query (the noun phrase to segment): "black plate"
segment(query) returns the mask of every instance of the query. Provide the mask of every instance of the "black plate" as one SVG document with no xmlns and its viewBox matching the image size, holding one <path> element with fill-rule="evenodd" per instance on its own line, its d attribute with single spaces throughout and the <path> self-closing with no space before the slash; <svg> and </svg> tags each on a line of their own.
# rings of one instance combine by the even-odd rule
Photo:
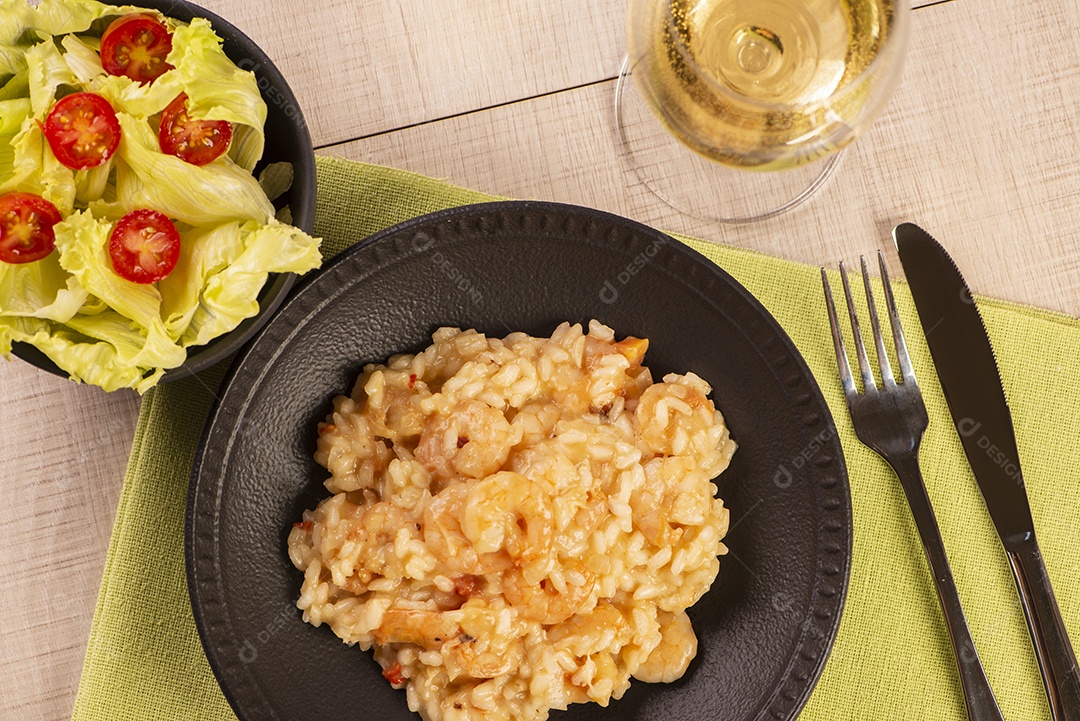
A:
<svg viewBox="0 0 1080 721">
<path fill-rule="evenodd" d="M 279 208 L 288 205 L 292 214 L 292 224 L 309 234 L 312 230 L 316 201 L 316 168 L 311 138 L 298 102 L 284 77 L 261 48 L 237 28 L 211 12 L 184 0 L 139 0 L 135 5 L 156 10 L 168 16 L 187 23 L 198 17 L 207 19 L 223 42 L 223 51 L 239 68 L 253 71 L 267 108 L 267 118 L 264 126 L 265 150 L 253 173 L 256 177 L 272 162 L 289 162 L 294 167 L 293 186 L 274 203 Z M 255 316 L 245 319 L 232 331 L 201 346 L 190 347 L 185 362 L 180 366 L 169 370 L 162 376 L 161 383 L 178 380 L 202 371 L 230 357 L 266 323 L 283 301 L 296 279 L 296 274 L 270 274 L 258 297 L 259 311 Z M 29 343 L 17 342 L 12 345 L 12 354 L 46 371 L 67 379 L 69 373 L 59 368 L 47 355 Z M 104 0 L 105 4 L 126 5 L 128 0 Z"/>
<path fill-rule="evenodd" d="M 329 629 L 305 625 L 294 605 L 302 578 L 286 558 L 286 538 L 292 522 L 327 495 L 321 484 L 327 473 L 312 460 L 318 422 L 326 417 L 333 397 L 350 389 L 363 364 L 425 347 L 438 325 L 470 327 L 501 337 L 514 329 L 547 336 L 560 321 L 600 319 L 618 332 L 651 339 L 646 361 L 657 378 L 669 371 L 693 371 L 709 381 L 740 449 L 717 484 L 732 514 L 728 556 L 711 591 L 689 612 L 700 640 L 699 654 L 682 680 L 665 686 L 635 682 L 624 698 L 607 707 L 576 705 L 556 719 L 784 720 L 796 717 L 821 672 L 841 617 L 851 557 L 850 500 L 843 457 L 826 403 L 796 348 L 768 312 L 737 282 L 702 256 L 655 230 L 606 213 L 549 203 L 512 202 L 471 206 L 425 216 L 387 230 L 354 247 L 304 283 L 234 364 L 206 427 L 192 472 L 186 523 L 188 581 L 195 618 L 210 663 L 237 715 L 246 720 L 295 719 L 414 721 L 402 692 L 389 688 L 369 654 L 344 645 Z"/>
</svg>

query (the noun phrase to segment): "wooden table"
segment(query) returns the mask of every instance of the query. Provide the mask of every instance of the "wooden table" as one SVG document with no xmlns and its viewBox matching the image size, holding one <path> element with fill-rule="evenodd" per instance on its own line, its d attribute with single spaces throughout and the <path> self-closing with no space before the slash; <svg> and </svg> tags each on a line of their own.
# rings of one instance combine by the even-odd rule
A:
<svg viewBox="0 0 1080 721">
<path fill-rule="evenodd" d="M 1074 247 L 1074 229 L 1080 218 L 1080 32 L 1080 4 L 995 0 L 953 0 L 918 3 L 904 80 L 884 115 L 846 155 L 827 187 L 793 213 L 753 226 L 723 227 L 683 217 L 655 198 L 620 162 L 612 132 L 615 80 L 623 51 L 624 0 L 547 0 L 531 3 L 502 0 L 321 0 L 203 0 L 203 4 L 244 30 L 273 57 L 299 97 L 319 153 L 391 165 L 505 196 L 556 200 L 602 208 L 661 227 L 818 265 L 883 249 L 896 275 L 901 273 L 888 233 L 899 220 L 916 220 L 945 241 L 976 292 L 1080 315 L 1080 255 Z M 106 393 L 49 376 L 17 360 L 0 364 L 0 529 L 0 718 L 33 721 L 65 718 L 72 707 L 117 501 L 139 406 L 135 393 Z"/>
</svg>

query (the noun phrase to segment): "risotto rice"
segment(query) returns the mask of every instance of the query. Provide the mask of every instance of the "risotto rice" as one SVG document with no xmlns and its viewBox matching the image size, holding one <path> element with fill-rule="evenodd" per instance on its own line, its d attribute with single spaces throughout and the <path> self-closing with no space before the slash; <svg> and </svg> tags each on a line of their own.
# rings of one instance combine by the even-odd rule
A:
<svg viewBox="0 0 1080 721">
<path fill-rule="evenodd" d="M 707 591 L 718 573 L 729 516 L 711 481 L 728 466 L 735 447 L 704 381 L 692 373 L 667 375 L 657 384 L 642 363 L 648 340 L 629 338 L 616 342 L 612 329 L 592 320 L 586 333 L 580 325 L 561 324 L 548 339 L 513 333 L 502 340 L 450 327 L 437 330 L 427 350 L 366 367 L 350 395 L 337 397 L 331 417 L 320 425 L 316 460 L 332 473 L 325 486 L 333 494 L 295 524 L 288 540 L 290 559 L 305 574 L 297 605 L 311 625 L 327 624 L 344 642 L 372 649 L 389 683 L 405 690 L 409 707 L 429 721 L 544 720 L 550 710 L 590 701 L 605 705 L 627 692 L 631 677 L 648 682 L 671 682 L 684 674 L 698 647 L 686 610 Z"/>
</svg>

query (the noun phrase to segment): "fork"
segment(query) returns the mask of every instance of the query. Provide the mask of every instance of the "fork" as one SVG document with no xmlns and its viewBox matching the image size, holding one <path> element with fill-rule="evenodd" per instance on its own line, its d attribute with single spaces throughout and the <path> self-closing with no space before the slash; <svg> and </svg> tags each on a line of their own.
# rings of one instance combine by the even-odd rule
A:
<svg viewBox="0 0 1080 721">
<path fill-rule="evenodd" d="M 1002 716 L 976 650 L 965 618 L 934 513 L 923 480 L 918 459 L 920 444 L 928 423 L 927 411 L 913 371 L 883 256 L 879 250 L 878 258 L 895 348 L 901 374 L 899 383 L 894 377 L 878 317 L 865 257 L 860 257 L 863 280 L 882 384 L 878 387 L 866 352 L 847 274 L 843 262 L 839 264 L 864 391 L 858 392 L 850 367 L 826 269 L 820 268 L 842 386 L 856 434 L 860 441 L 880 455 L 894 470 L 905 493 L 931 569 L 953 647 L 968 715 L 969 721 L 1002 721 Z"/>
</svg>

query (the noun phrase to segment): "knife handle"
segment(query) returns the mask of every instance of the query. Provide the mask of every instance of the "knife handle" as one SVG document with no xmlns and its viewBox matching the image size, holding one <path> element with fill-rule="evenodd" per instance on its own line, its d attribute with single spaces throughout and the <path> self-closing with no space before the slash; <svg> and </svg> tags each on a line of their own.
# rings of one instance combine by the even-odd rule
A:
<svg viewBox="0 0 1080 721">
<path fill-rule="evenodd" d="M 1030 534 L 1027 538 L 1006 549 L 1032 639 L 1035 653 L 1046 688 L 1052 718 L 1056 721 L 1080 721 L 1080 669 L 1053 592 L 1048 574 L 1034 534 Z"/>
<path fill-rule="evenodd" d="M 934 512 L 923 481 L 916 450 L 915 454 L 909 454 L 889 460 L 899 479 L 908 501 L 912 515 L 923 544 L 952 643 L 968 715 L 969 721 L 1004 721 L 980 660 L 968 627 Z"/>
</svg>

